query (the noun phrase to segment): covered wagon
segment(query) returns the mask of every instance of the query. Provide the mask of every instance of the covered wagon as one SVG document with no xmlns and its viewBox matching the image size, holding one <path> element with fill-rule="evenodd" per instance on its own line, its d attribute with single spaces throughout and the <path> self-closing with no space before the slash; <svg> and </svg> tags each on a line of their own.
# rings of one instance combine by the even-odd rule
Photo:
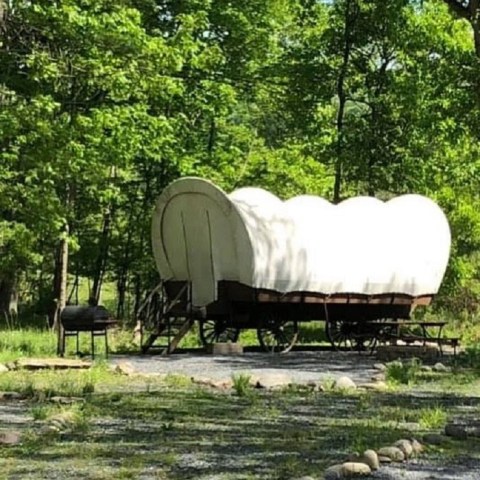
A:
<svg viewBox="0 0 480 480">
<path fill-rule="evenodd" d="M 199 321 L 201 338 L 205 344 L 220 341 L 235 341 L 241 328 L 256 328 L 261 345 L 268 349 L 289 350 L 295 341 L 299 321 L 326 320 L 326 330 L 334 346 L 351 341 L 347 332 L 355 332 L 358 343 L 362 326 L 381 319 L 407 319 L 417 305 L 429 305 L 439 288 L 449 259 L 450 231 L 445 215 L 433 201 L 420 195 L 403 195 L 384 202 L 371 197 L 352 198 L 335 205 L 319 197 L 304 194 L 284 201 L 260 188 L 240 188 L 228 194 L 209 181 L 187 176 L 171 183 L 158 198 L 152 220 L 152 239 L 154 256 L 162 282 L 154 293 L 160 295 L 156 305 L 147 307 L 155 312 L 149 337 L 144 346 L 145 351 L 163 334 L 169 338 L 169 352 L 175 347 L 175 342 L 195 321 Z"/>
</svg>

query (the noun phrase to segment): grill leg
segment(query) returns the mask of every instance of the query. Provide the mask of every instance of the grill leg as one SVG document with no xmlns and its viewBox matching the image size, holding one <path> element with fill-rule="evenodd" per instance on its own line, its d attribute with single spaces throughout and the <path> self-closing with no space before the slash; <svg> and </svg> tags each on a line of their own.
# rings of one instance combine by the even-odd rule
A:
<svg viewBox="0 0 480 480">
<path fill-rule="evenodd" d="M 94 359 L 95 353 L 94 336 L 94 332 L 92 329 L 91 334 L 91 351 L 92 359 Z"/>
<path fill-rule="evenodd" d="M 60 325 L 58 330 L 57 337 L 57 354 L 61 357 L 63 357 L 65 352 L 65 331 L 62 325 Z"/>
<path fill-rule="evenodd" d="M 78 356 L 80 355 L 79 344 L 79 333 L 77 330 L 76 335 L 76 355 Z"/>
<path fill-rule="evenodd" d="M 108 344 L 107 329 L 104 330 L 105 344 L 105 357 L 108 358 Z"/>
</svg>

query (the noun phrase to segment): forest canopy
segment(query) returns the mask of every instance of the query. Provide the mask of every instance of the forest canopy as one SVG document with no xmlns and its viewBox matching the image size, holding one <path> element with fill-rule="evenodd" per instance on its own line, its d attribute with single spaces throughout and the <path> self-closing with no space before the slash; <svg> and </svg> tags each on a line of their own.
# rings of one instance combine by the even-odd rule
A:
<svg viewBox="0 0 480 480">
<path fill-rule="evenodd" d="M 75 299 L 79 279 L 89 279 L 90 295 L 101 300 L 102 284 L 115 284 L 116 316 L 131 319 L 145 296 L 158 282 L 150 246 L 150 219 L 155 199 L 165 186 L 180 175 L 195 175 L 210 179 L 227 190 L 246 185 L 261 186 L 284 198 L 307 192 L 336 201 L 360 194 L 386 199 L 402 193 L 422 193 L 439 203 L 449 218 L 453 236 L 452 256 L 436 307 L 455 313 L 475 314 L 480 294 L 480 131 L 480 6 L 474 1 L 288 0 L 78 0 L 0 1 L 0 311 L 7 316 L 16 311 L 54 316 L 58 307 Z"/>
</svg>

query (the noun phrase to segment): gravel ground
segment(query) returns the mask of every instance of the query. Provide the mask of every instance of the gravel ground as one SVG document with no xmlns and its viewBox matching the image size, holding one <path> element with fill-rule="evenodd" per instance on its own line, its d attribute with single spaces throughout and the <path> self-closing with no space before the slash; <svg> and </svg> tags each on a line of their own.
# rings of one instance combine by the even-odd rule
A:
<svg viewBox="0 0 480 480">
<path fill-rule="evenodd" d="M 182 374 L 191 377 L 206 377 L 216 381 L 230 379 L 233 374 L 244 372 L 254 375 L 284 375 L 290 377 L 293 383 L 307 383 L 313 381 L 333 380 L 341 376 L 349 376 L 355 383 L 359 384 L 371 382 L 371 377 L 378 372 L 373 365 L 378 362 L 374 358 L 368 355 L 349 352 L 304 351 L 300 352 L 291 352 L 285 355 L 271 355 L 263 353 L 247 353 L 235 356 L 217 356 L 202 354 L 179 354 L 168 356 L 118 356 L 110 358 L 112 363 L 117 364 L 123 361 L 128 361 L 140 373 Z"/>
<path fill-rule="evenodd" d="M 180 374 L 190 377 L 213 379 L 213 381 L 230 379 L 233 374 L 243 372 L 256 376 L 269 375 L 289 377 L 294 383 L 301 383 L 330 381 L 341 376 L 348 376 L 358 384 L 371 383 L 371 377 L 379 372 L 373 367 L 377 360 L 369 355 L 347 352 L 305 351 L 290 353 L 286 355 L 268 355 L 264 353 L 247 353 L 237 356 L 217 356 L 201 354 L 178 354 L 167 357 L 155 356 L 111 356 L 110 363 L 129 362 L 139 373 Z M 447 459 L 431 453 L 427 458 L 423 457 L 418 460 L 411 460 L 405 464 L 384 466 L 370 477 L 379 480 L 480 480 L 480 459 L 464 458 Z M 21 430 L 31 424 L 32 419 L 26 407 L 21 403 L 0 403 L 0 424 L 4 430 L 10 429 Z M 202 480 L 214 480 L 220 477 L 205 472 L 208 460 L 192 453 L 181 459 L 191 470 L 192 466 L 198 466 L 198 478 Z M 141 479 L 155 478 L 147 472 Z M 421 396 L 423 392 L 416 392 Z"/>
<path fill-rule="evenodd" d="M 369 355 L 351 352 L 305 351 L 295 351 L 285 355 L 268 355 L 264 353 L 246 353 L 236 356 L 217 356 L 202 354 L 179 354 L 166 357 L 158 356 L 145 357 L 145 356 L 112 357 L 111 362 L 115 364 L 126 360 L 140 373 L 181 374 L 190 377 L 208 378 L 215 381 L 229 379 L 233 374 L 243 372 L 256 376 L 268 375 L 289 377 L 295 383 L 321 382 L 335 379 L 341 376 L 348 376 L 357 384 L 371 383 L 373 375 L 379 372 L 373 366 L 379 361 Z M 380 480 L 480 480 L 480 460 L 468 458 L 460 459 L 431 458 L 427 459 L 412 460 L 405 464 L 383 466 L 380 471 L 375 472 L 371 477 Z M 211 477 L 198 477 L 206 480 Z"/>
</svg>

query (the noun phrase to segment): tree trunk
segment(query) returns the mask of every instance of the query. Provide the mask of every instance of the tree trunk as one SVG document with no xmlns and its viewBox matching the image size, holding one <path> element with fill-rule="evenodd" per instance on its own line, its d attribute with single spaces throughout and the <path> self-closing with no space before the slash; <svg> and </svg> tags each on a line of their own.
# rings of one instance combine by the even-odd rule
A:
<svg viewBox="0 0 480 480">
<path fill-rule="evenodd" d="M 18 302 L 17 283 L 16 279 L 14 275 L 4 278 L 0 280 L 0 317 L 10 319 L 13 315 L 15 318 L 18 314 Z"/>
<path fill-rule="evenodd" d="M 356 0 L 347 0 L 345 7 L 344 40 L 344 44 L 342 57 L 342 61 L 337 82 L 337 95 L 339 103 L 338 108 L 336 121 L 337 135 L 335 175 L 333 198 L 333 203 L 339 203 L 341 195 L 341 188 L 343 173 L 344 129 L 344 120 L 345 108 L 347 97 L 345 90 L 345 84 L 353 43 L 353 32 L 355 24 L 357 12 Z"/>
<path fill-rule="evenodd" d="M 90 296 L 95 299 L 96 303 L 99 303 L 102 284 L 108 258 L 109 244 L 109 240 L 111 227 L 111 223 L 113 214 L 112 209 L 108 209 L 104 215 L 102 233 L 100 241 L 100 248 L 96 263 L 96 267 L 93 280 L 92 292 L 90 292 Z"/>
<path fill-rule="evenodd" d="M 130 265 L 130 253 L 132 241 L 132 229 L 129 229 L 128 232 L 124 250 L 123 259 L 117 281 L 118 298 L 117 309 L 117 319 L 125 319 L 125 306 L 127 286 L 128 274 L 129 269 Z M 132 221 L 132 215 L 130 215 L 130 221 Z"/>
<path fill-rule="evenodd" d="M 54 303 L 50 318 L 50 324 L 55 331 L 59 331 L 60 327 L 60 311 L 66 306 L 67 292 L 68 260 L 69 251 L 68 247 L 69 227 L 67 223 L 64 228 L 64 233 L 63 237 L 60 241 L 57 252 L 57 258 L 55 266 L 54 283 Z"/>
</svg>

